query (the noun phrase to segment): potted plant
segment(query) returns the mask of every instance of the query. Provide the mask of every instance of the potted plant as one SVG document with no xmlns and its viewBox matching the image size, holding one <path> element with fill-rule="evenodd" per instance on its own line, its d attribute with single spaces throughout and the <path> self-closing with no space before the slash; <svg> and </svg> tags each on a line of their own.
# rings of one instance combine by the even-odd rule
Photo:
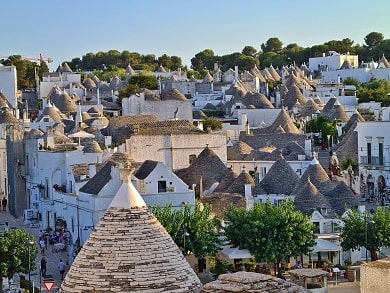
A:
<svg viewBox="0 0 390 293">
<path fill-rule="evenodd" d="M 353 262 L 349 259 L 347 259 L 344 261 L 345 267 L 344 278 L 348 279 L 348 272 L 351 267 L 352 263 Z"/>
</svg>

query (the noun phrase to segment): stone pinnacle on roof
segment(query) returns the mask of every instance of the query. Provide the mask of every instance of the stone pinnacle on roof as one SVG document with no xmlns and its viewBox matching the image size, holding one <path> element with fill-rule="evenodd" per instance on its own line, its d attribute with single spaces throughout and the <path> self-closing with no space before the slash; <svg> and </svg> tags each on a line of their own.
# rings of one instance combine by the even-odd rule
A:
<svg viewBox="0 0 390 293">
<path fill-rule="evenodd" d="M 130 178 L 132 171 L 127 164 L 122 170 L 123 183 L 103 216 L 80 251 L 60 287 L 59 292 L 178 292 L 199 292 L 202 285 L 197 276 L 171 237 L 153 214 L 149 211 L 141 197 L 132 184 Z"/>
<path fill-rule="evenodd" d="M 134 208 L 147 207 L 144 201 L 134 186 L 131 182 L 131 175 L 135 169 L 130 167 L 127 163 L 126 165 L 121 171 L 123 182 L 116 195 L 112 201 L 109 207 L 128 208 Z"/>
</svg>

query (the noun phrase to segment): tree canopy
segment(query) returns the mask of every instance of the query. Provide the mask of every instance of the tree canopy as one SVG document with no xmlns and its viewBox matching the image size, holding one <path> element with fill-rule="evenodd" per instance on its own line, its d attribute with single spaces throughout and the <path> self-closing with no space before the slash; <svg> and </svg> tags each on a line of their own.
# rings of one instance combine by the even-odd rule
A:
<svg viewBox="0 0 390 293">
<path fill-rule="evenodd" d="M 17 82 L 17 88 L 21 90 L 27 88 L 36 88 L 36 73 L 41 79 L 43 74 L 44 73 L 49 72 L 49 68 L 45 62 L 41 62 L 40 64 L 25 59 L 20 55 L 13 55 L 5 59 L 0 59 L 0 63 L 6 66 L 16 66 Z"/>
<path fill-rule="evenodd" d="M 383 42 L 384 38 L 383 34 L 378 32 L 372 32 L 367 35 L 366 35 L 364 39 L 366 44 L 367 45 L 369 49 L 371 49 L 378 45 L 382 42 Z"/>
<path fill-rule="evenodd" d="M 35 259 L 38 250 L 34 240 L 34 236 L 28 234 L 26 230 L 17 229 L 3 232 L 0 232 L 0 293 L 3 286 L 3 277 L 12 278 L 15 273 L 28 273 L 30 268 L 30 272 L 35 269 Z"/>
<path fill-rule="evenodd" d="M 377 260 L 377 252 L 380 246 L 389 247 L 390 245 L 390 210 L 387 208 L 378 206 L 374 213 L 368 212 L 361 213 L 359 210 L 352 211 L 348 211 L 346 216 L 343 218 L 344 224 L 340 236 L 342 240 L 341 245 L 345 251 L 351 249 L 357 250 L 361 247 L 366 247 L 370 252 L 371 260 Z"/>
<path fill-rule="evenodd" d="M 184 254 L 192 253 L 198 258 L 203 258 L 209 256 L 215 256 L 219 249 L 219 238 L 220 234 L 218 231 L 221 224 L 219 220 L 211 216 L 211 205 L 207 204 L 203 205 L 198 201 L 192 210 L 191 205 L 186 204 L 183 209 L 178 210 L 174 210 L 170 204 L 164 207 L 158 206 L 152 206 L 151 209 L 152 212 L 164 227 Z"/>
<path fill-rule="evenodd" d="M 300 212 L 296 210 L 292 198 L 276 206 L 272 205 L 268 200 L 266 203 L 256 203 L 252 209 L 247 212 L 244 208 L 238 209 L 232 206 L 227 212 L 227 224 L 225 228 L 225 234 L 227 238 L 234 246 L 238 246 L 242 249 L 247 248 L 258 262 L 264 261 L 273 263 L 275 260 L 279 263 L 291 257 L 296 257 L 302 254 L 308 254 L 311 247 L 315 245 L 314 224 L 310 222 L 310 217 L 304 215 Z"/>
<path fill-rule="evenodd" d="M 119 91 L 119 103 L 124 97 L 129 97 L 134 94 L 140 89 L 145 88 L 145 89 L 154 90 L 158 89 L 158 81 L 157 77 L 149 73 L 138 73 L 140 74 L 131 75 L 126 86 Z"/>
<path fill-rule="evenodd" d="M 390 95 L 389 97 L 390 89 L 390 82 L 389 82 L 385 80 L 380 80 L 374 79 L 369 82 L 361 85 L 360 87 L 359 85 L 357 96 L 359 103 L 368 102 L 372 101 L 381 102 L 383 107 L 385 107 L 390 106 Z"/>
<path fill-rule="evenodd" d="M 333 138 L 333 140 L 337 140 L 338 135 L 337 126 L 338 120 L 336 120 L 331 123 L 327 117 L 323 116 L 319 116 L 319 117 L 313 119 L 308 122 L 306 126 L 306 132 L 309 133 L 311 132 L 316 133 L 321 133 L 322 137 L 315 137 L 315 144 L 322 144 L 326 143 L 330 145 L 331 145 L 327 140 L 327 135 L 331 135 L 331 138 Z"/>
<path fill-rule="evenodd" d="M 203 128 L 206 129 L 209 127 L 213 130 L 217 130 L 222 129 L 222 122 L 218 119 L 215 117 L 207 117 L 203 122 Z"/>
</svg>

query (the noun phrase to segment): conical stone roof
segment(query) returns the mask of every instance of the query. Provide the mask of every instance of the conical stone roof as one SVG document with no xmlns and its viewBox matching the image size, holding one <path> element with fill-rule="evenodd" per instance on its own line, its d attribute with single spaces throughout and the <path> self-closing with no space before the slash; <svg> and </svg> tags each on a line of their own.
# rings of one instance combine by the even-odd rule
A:
<svg viewBox="0 0 390 293">
<path fill-rule="evenodd" d="M 279 127 L 281 127 L 284 131 L 286 133 L 296 134 L 300 134 L 299 130 L 295 125 L 290 117 L 285 110 L 282 109 L 276 118 L 273 123 L 269 128 L 269 133 L 281 132 L 280 131 Z"/>
<path fill-rule="evenodd" d="M 334 105 L 337 100 L 337 98 L 335 97 L 333 97 L 328 100 L 328 101 L 325 105 L 321 113 L 322 116 L 328 116 L 329 113 L 332 109 Z"/>
<path fill-rule="evenodd" d="M 54 95 L 51 99 L 52 102 L 61 112 L 68 113 L 70 112 L 73 113 L 77 111 L 77 106 L 74 100 L 70 97 L 66 91 L 64 91 L 64 92 L 57 95 Z"/>
<path fill-rule="evenodd" d="M 162 100 L 172 100 L 183 101 L 187 101 L 187 99 L 177 88 L 173 89 L 163 93 L 162 96 Z"/>
<path fill-rule="evenodd" d="M 268 69 L 269 72 L 272 76 L 275 81 L 280 81 L 281 77 L 280 76 L 273 66 L 271 65 Z"/>
<path fill-rule="evenodd" d="M 175 172 L 177 176 L 181 178 L 187 185 L 191 186 L 196 183 L 196 190 L 195 188 L 196 195 L 199 195 L 199 188 L 200 178 L 202 177 L 203 190 L 206 190 L 210 188 L 212 184 L 219 182 L 228 174 L 229 170 L 215 152 L 207 146 L 198 156 L 192 164 L 187 168 L 179 170 Z"/>
<path fill-rule="evenodd" d="M 131 182 L 131 174 L 130 169 L 122 169 L 123 183 L 103 216 L 80 251 L 60 287 L 59 292 L 155 292 L 198 292 L 202 285 L 196 274 L 170 236 L 156 218 L 147 208 L 145 203 Z"/>
<path fill-rule="evenodd" d="M 325 208 L 329 216 L 333 214 L 332 207 L 328 200 L 315 186 L 310 180 L 310 178 L 306 178 L 306 182 L 301 188 L 295 196 L 294 201 L 296 208 L 306 215 L 311 215 L 314 210 L 321 210 Z"/>
<path fill-rule="evenodd" d="M 256 189 L 256 191 L 268 193 L 273 194 L 291 194 L 291 193 L 299 180 L 298 176 L 288 163 L 282 157 L 274 163 Z"/>
<path fill-rule="evenodd" d="M 213 194 L 216 192 L 226 192 L 227 189 L 231 186 L 234 181 L 239 175 L 235 173 L 232 169 L 228 169 L 228 171 L 224 178 L 221 180 L 219 184 L 214 191 Z"/>
<path fill-rule="evenodd" d="M 250 154 L 253 150 L 254 149 L 244 142 L 240 141 L 238 141 L 232 146 L 227 148 L 227 156 L 228 160 L 243 160 L 243 158 Z"/>
<path fill-rule="evenodd" d="M 333 109 L 330 109 L 326 116 L 328 117 L 329 121 L 340 120 L 344 121 L 342 122 L 347 122 L 350 118 L 346 112 L 344 106 L 337 100 L 336 100 L 332 108 Z"/>
<path fill-rule="evenodd" d="M 354 210 L 358 208 L 359 204 L 358 198 L 357 197 L 344 181 L 340 181 L 340 182 L 335 188 L 325 195 L 328 199 L 334 211 L 340 216 L 342 216 L 346 210 L 346 208 L 349 209 Z"/>
<path fill-rule="evenodd" d="M 13 115 L 12 111 L 7 107 L 4 107 L 2 111 L 0 113 L 0 124 L 15 124 L 19 122 L 17 118 Z"/>
<path fill-rule="evenodd" d="M 255 92 L 257 93 L 248 92 L 245 96 L 243 100 L 243 102 L 246 106 L 253 105 L 255 108 L 260 109 L 274 109 L 274 107 L 270 100 L 268 100 L 268 98 L 262 94 Z"/>
<path fill-rule="evenodd" d="M 57 123 L 61 122 L 61 118 L 60 113 L 59 114 L 55 107 L 52 106 L 49 102 L 43 110 L 41 114 L 37 119 L 37 122 L 41 121 L 45 116 L 49 116 L 53 121 Z"/>
<path fill-rule="evenodd" d="M 292 109 L 297 102 L 298 101 L 301 105 L 305 105 L 306 103 L 306 99 L 301 92 L 298 87 L 294 84 L 292 86 L 287 89 L 289 90 L 286 94 L 283 101 L 283 106 L 287 106 L 289 108 L 287 109 Z"/>
<path fill-rule="evenodd" d="M 305 105 L 303 105 L 302 110 L 301 108 L 300 113 L 301 117 L 312 116 L 312 114 L 316 113 L 317 110 L 320 110 L 320 105 L 315 102 L 311 99 L 308 99 Z"/>
<path fill-rule="evenodd" d="M 83 84 L 87 89 L 91 89 L 96 88 L 96 84 L 91 78 L 87 78 L 83 81 Z"/>
<path fill-rule="evenodd" d="M 229 187 L 227 190 L 228 193 L 237 193 L 243 195 L 245 195 L 245 186 L 246 184 L 250 184 L 253 189 L 255 186 L 255 182 L 253 178 L 246 170 L 242 170 L 240 174 L 233 182 Z"/>
<path fill-rule="evenodd" d="M 315 157 L 311 162 L 308 167 L 302 175 L 299 181 L 294 189 L 293 194 L 297 194 L 301 188 L 306 182 L 309 177 L 311 182 L 320 192 L 324 194 L 331 191 L 334 187 L 334 186 L 330 179 L 328 175 L 319 162 Z"/>
</svg>

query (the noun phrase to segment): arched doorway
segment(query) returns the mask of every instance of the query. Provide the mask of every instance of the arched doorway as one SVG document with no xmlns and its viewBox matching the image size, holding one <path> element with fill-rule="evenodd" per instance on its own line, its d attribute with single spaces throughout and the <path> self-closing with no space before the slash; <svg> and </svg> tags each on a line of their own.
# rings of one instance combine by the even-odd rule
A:
<svg viewBox="0 0 390 293">
<path fill-rule="evenodd" d="M 373 176 L 370 173 L 367 177 L 366 184 L 366 194 L 368 198 L 372 201 L 375 199 L 375 192 L 374 194 L 375 189 L 375 185 Z"/>
<path fill-rule="evenodd" d="M 378 196 L 379 204 L 383 206 L 385 205 L 386 197 L 386 181 L 385 179 L 382 175 L 378 177 L 377 182 L 378 192 Z"/>
<path fill-rule="evenodd" d="M 367 197 L 366 190 L 366 185 L 364 181 L 364 177 L 363 174 L 360 174 L 360 195 L 365 198 Z"/>
</svg>

